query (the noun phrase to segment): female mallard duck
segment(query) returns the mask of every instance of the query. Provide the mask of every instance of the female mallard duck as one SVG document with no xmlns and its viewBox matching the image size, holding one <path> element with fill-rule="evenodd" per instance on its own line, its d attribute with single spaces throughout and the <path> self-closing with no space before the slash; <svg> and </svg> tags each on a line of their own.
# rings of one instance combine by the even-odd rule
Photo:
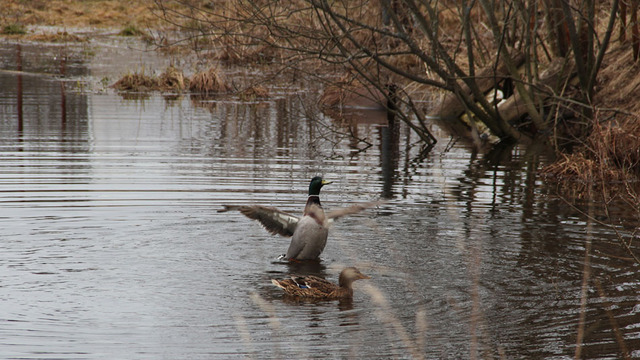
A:
<svg viewBox="0 0 640 360">
<path fill-rule="evenodd" d="M 370 203 L 352 206 L 329 212 L 326 216 L 321 206 L 319 195 L 322 187 L 333 182 L 324 180 L 319 175 L 311 180 L 309 187 L 309 194 L 303 214 L 301 218 L 281 211 L 276 208 L 257 205 L 247 206 L 225 205 L 221 212 L 237 210 L 249 218 L 259 221 L 268 232 L 285 236 L 293 236 L 290 245 L 284 257 L 289 260 L 310 260 L 317 259 L 322 252 L 326 244 L 329 225 L 331 221 L 345 215 L 356 213 L 377 203 Z"/>
<path fill-rule="evenodd" d="M 273 279 L 271 280 L 274 285 L 282 289 L 288 295 L 299 297 L 330 300 L 339 299 L 352 298 L 353 294 L 352 283 L 357 280 L 362 279 L 370 279 L 370 277 L 363 274 L 354 267 L 347 267 L 340 273 L 338 285 L 319 277 L 310 275 L 306 276 L 294 277 L 287 279 L 279 280 Z"/>
</svg>

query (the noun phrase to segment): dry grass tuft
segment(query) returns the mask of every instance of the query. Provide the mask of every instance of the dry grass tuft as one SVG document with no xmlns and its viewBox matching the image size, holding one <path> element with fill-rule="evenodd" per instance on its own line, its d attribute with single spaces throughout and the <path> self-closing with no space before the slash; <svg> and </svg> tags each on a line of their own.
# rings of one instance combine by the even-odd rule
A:
<svg viewBox="0 0 640 360">
<path fill-rule="evenodd" d="M 189 79 L 185 77 L 182 71 L 178 69 L 171 65 L 159 76 L 158 81 L 158 86 L 160 90 L 165 91 L 176 91 L 180 92 L 185 90 L 189 83 Z"/>
<path fill-rule="evenodd" d="M 212 67 L 202 72 L 196 73 L 191 79 L 189 86 L 189 91 L 207 95 L 211 93 L 221 93 L 229 91 L 230 87 L 226 83 L 223 78 L 218 69 L 214 67 Z"/>
<path fill-rule="evenodd" d="M 148 76 L 143 73 L 129 73 L 124 76 L 110 87 L 120 91 L 149 91 L 154 90 L 158 88 L 158 79 L 152 76 Z"/>
<path fill-rule="evenodd" d="M 117 28 L 132 22 L 146 26 L 159 26 L 163 21 L 151 11 L 155 6 L 154 1 L 142 0 L 96 0 L 88 1 L 66 0 L 3 0 L 0 9 L 0 18 L 9 19 L 18 17 L 23 25 L 46 25 L 68 27 L 92 26 Z"/>
<path fill-rule="evenodd" d="M 189 79 L 184 76 L 183 72 L 171 65 L 158 77 L 144 74 L 144 71 L 137 73 L 128 73 L 110 87 L 120 91 L 133 91 L 137 92 L 156 91 L 166 91 L 181 92 L 188 88 L 189 83 Z"/>
<path fill-rule="evenodd" d="M 590 183 L 593 178 L 593 174 L 596 169 L 595 162 L 593 160 L 586 158 L 584 153 L 575 153 L 573 154 L 561 154 L 562 159 L 550 165 L 545 169 L 545 173 L 549 176 L 551 176 L 563 179 L 570 179 L 572 180 L 584 184 Z"/>
</svg>

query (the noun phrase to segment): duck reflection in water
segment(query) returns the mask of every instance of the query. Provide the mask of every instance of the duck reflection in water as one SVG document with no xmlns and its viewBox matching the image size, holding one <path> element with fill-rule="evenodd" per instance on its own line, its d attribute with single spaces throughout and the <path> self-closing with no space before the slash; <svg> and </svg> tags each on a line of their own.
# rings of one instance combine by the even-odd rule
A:
<svg viewBox="0 0 640 360">
<path fill-rule="evenodd" d="M 316 260 L 294 261 L 286 261 L 288 262 L 277 261 L 272 263 L 277 264 L 283 264 L 283 263 L 287 265 L 287 274 L 295 274 L 298 276 L 312 275 L 324 278 L 328 275 L 327 271 L 327 267 L 324 262 L 320 259 L 314 259 Z"/>
</svg>

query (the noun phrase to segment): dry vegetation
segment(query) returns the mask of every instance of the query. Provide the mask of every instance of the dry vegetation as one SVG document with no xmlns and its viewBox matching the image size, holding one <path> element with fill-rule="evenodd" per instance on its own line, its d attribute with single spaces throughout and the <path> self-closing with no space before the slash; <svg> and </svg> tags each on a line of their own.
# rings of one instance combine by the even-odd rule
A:
<svg viewBox="0 0 640 360">
<path fill-rule="evenodd" d="M 546 175 L 560 180 L 561 189 L 565 192 L 569 192 L 572 196 L 581 197 L 587 194 L 594 188 L 602 191 L 613 192 L 619 191 L 636 193 L 635 189 L 640 173 L 640 119 L 636 116 L 612 116 L 607 119 L 595 122 L 592 131 L 586 139 L 575 151 L 567 153 L 561 153 L 559 160 L 545 169 Z"/>
<path fill-rule="evenodd" d="M 268 29 L 266 19 L 254 16 L 252 7 L 245 1 L 238 0 L 219 2 L 199 0 L 183 1 L 161 0 L 100 0 L 86 1 L 64 0 L 0 0 L 0 23 L 5 33 L 19 36 L 30 25 L 53 25 L 65 27 L 87 27 L 112 28 L 125 35 L 143 36 L 146 29 L 181 29 L 185 37 L 172 41 L 167 37 L 155 40 L 166 53 L 197 51 L 205 59 L 237 65 L 276 65 L 313 75 L 332 74 L 348 74 L 350 82 L 338 81 L 327 87 L 323 100 L 329 105 L 342 105 L 351 92 L 364 91 L 384 103 L 385 88 L 368 85 L 373 81 L 382 84 L 396 83 L 403 93 L 419 99 L 440 91 L 426 82 L 440 81 L 438 75 L 410 50 L 406 43 L 367 28 L 383 28 L 379 6 L 354 7 L 348 10 L 351 16 L 364 25 L 349 32 L 352 40 L 341 42 L 347 49 L 340 49 L 317 30 L 327 28 L 309 7 L 300 11 L 300 3 L 280 3 L 276 6 L 266 6 L 261 2 L 256 2 L 278 25 Z M 563 139 L 572 141 L 571 151 L 560 145 L 559 162 L 547 169 L 547 173 L 570 184 L 595 184 L 614 181 L 636 181 L 640 172 L 636 163 L 640 127 L 636 125 L 640 111 L 640 65 L 634 60 L 628 34 L 626 43 L 622 41 L 617 29 L 597 79 L 593 108 L 598 118 L 581 120 L 579 107 L 566 103 L 552 111 L 562 115 L 570 114 L 578 119 L 564 127 L 570 130 L 553 143 L 559 144 Z M 218 68 L 212 67 L 189 78 L 177 69 L 171 67 L 159 76 L 129 73 L 112 86 L 118 90 L 137 91 L 157 90 L 179 92 L 187 90 L 201 94 L 228 92 L 231 88 Z M 462 15 L 456 2 L 441 1 L 437 13 L 441 44 L 464 72 L 469 70 L 467 47 L 460 32 Z M 420 76 L 425 82 L 412 81 L 380 68 L 378 64 L 365 57 L 340 58 L 341 50 L 358 54 L 355 44 L 391 54 L 385 58 L 389 65 Z M 489 27 L 476 27 L 472 43 L 475 65 L 479 67 L 494 64 L 495 52 Z M 55 34 L 27 34 L 38 41 L 85 41 L 83 37 L 61 31 Z M 261 87 L 250 87 L 237 93 L 243 98 L 252 99 L 267 96 L 268 90 Z M 487 20 L 478 4 L 469 15 L 470 22 L 486 24 Z M 408 29 L 408 34 L 415 34 L 416 46 L 430 50 L 430 41 L 423 36 L 417 36 L 417 30 Z M 576 90 L 571 84 L 553 97 L 562 97 Z M 606 27 L 606 11 L 600 11 L 604 14 L 596 26 Z M 551 60 L 542 55 L 537 61 L 542 66 Z M 332 6 L 350 6 L 351 2 L 334 2 Z M 408 18 L 399 18 L 400 22 L 409 25 Z M 343 34 L 333 27 L 335 37 Z M 541 54 L 549 49 L 538 48 Z M 631 33 L 630 22 L 626 30 Z"/>
<path fill-rule="evenodd" d="M 418 100 L 438 90 L 438 83 L 443 84 L 442 74 L 434 72 L 434 67 L 447 70 L 445 57 L 430 65 L 413 50 L 410 44 L 376 29 L 383 29 L 380 4 L 361 6 L 351 2 L 331 2 L 337 13 L 348 14 L 355 22 L 342 21 L 349 27 L 346 31 L 330 21 L 326 13 L 318 14 L 305 2 L 265 6 L 255 13 L 246 1 L 228 1 L 215 8 L 199 11 L 205 2 L 178 13 L 170 0 L 157 0 L 158 5 L 165 8 L 163 14 L 171 22 L 184 24 L 185 28 L 193 31 L 193 36 L 206 36 L 211 42 L 209 49 L 211 58 L 237 64 L 277 64 L 311 74 L 348 74 L 326 86 L 321 102 L 329 106 L 342 106 L 353 98 L 370 98 L 386 104 L 386 86 L 391 83 L 399 86 L 402 92 Z M 527 109 L 545 117 L 538 120 L 533 116 L 514 127 L 515 131 L 505 134 L 519 139 L 518 132 L 533 139 L 539 133 L 554 133 L 551 143 L 557 146 L 560 161 L 547 169 L 547 174 L 561 180 L 571 188 L 588 187 L 615 182 L 622 184 L 637 181 L 639 174 L 640 127 L 638 123 L 640 112 L 640 66 L 633 55 L 631 40 L 623 41 L 620 32 L 633 33 L 632 23 L 623 29 L 618 18 L 609 49 L 604 57 L 595 84 L 593 101 L 586 107 L 577 104 L 589 96 L 589 87 L 570 78 L 550 78 L 549 82 L 540 82 L 545 69 L 557 59 L 563 59 L 553 47 L 559 39 L 526 38 L 529 27 L 516 25 L 523 19 L 513 16 L 514 25 L 504 40 L 516 49 L 519 39 L 530 39 L 537 43 L 528 54 L 536 60 L 520 68 L 524 84 L 536 83 L 542 90 L 536 101 L 547 101 L 545 108 Z M 465 21 L 483 25 L 470 29 L 475 32 L 468 43 L 459 30 L 464 27 L 464 15 L 457 2 L 443 1 L 437 4 L 439 44 L 463 72 L 470 72 L 471 58 L 476 69 L 495 67 L 496 42 L 486 10 L 476 3 Z M 408 14 L 400 11 L 397 21 L 405 26 L 406 34 L 415 40 L 415 46 L 435 52 L 432 39 L 421 35 Z M 611 12 L 609 3 L 602 3 L 596 17 L 597 51 L 602 44 Z M 410 76 L 400 76 L 398 72 L 388 71 L 378 60 L 373 61 L 365 49 L 370 49 L 391 67 L 399 68 Z M 540 16 L 539 21 L 540 34 L 554 35 L 552 20 Z M 552 87 L 552 82 L 561 83 L 559 87 Z M 254 2 L 257 7 L 264 6 L 262 2 Z M 497 130 L 487 122 L 487 129 Z M 473 53 L 466 52 L 471 46 Z"/>
<path fill-rule="evenodd" d="M 224 93 L 232 90 L 226 82 L 223 75 L 217 68 L 213 67 L 201 72 L 196 73 L 190 78 L 186 77 L 182 71 L 171 65 L 165 69 L 163 73 L 158 76 L 145 74 L 144 70 L 137 72 L 129 73 L 125 75 L 115 83 L 111 87 L 119 91 L 140 92 L 156 91 L 171 92 L 181 92 L 188 89 L 192 93 L 206 96 L 219 93 Z M 254 97 L 259 97 L 266 96 L 267 92 L 261 88 L 256 89 L 248 89 L 243 91 Z"/>
<path fill-rule="evenodd" d="M 0 8 L 0 22 L 4 25 L 15 23 L 23 25 L 46 25 L 64 27 L 88 27 L 121 28 L 128 24 L 137 24 L 142 27 L 157 27 L 163 22 L 151 11 L 155 4 L 146 0 L 100 0 L 88 1 L 66 0 L 2 0 Z"/>
<path fill-rule="evenodd" d="M 153 76 L 145 75 L 144 71 L 140 73 L 136 72 L 132 73 L 128 73 L 115 83 L 111 86 L 115 89 L 119 91 L 147 91 L 154 90 L 159 88 L 159 83 L 157 78 Z"/>
<path fill-rule="evenodd" d="M 632 56 L 631 45 L 617 44 L 610 51 L 605 59 L 604 66 L 600 73 L 596 97 L 596 105 L 605 109 L 618 110 L 626 113 L 640 115 L 640 78 L 640 62 L 633 60 Z"/>
<path fill-rule="evenodd" d="M 158 78 L 158 86 L 159 90 L 166 91 L 175 91 L 180 92 L 185 90 L 188 86 L 189 82 L 189 78 L 185 77 L 182 71 L 178 69 L 173 66 L 169 66 Z"/>
<path fill-rule="evenodd" d="M 194 93 L 204 94 L 205 96 L 214 93 L 220 93 L 229 91 L 230 87 L 226 82 L 218 69 L 214 67 L 211 67 L 204 71 L 194 74 L 191 79 L 189 85 L 189 90 Z"/>
<path fill-rule="evenodd" d="M 560 181 L 561 190 L 577 197 L 585 195 L 591 190 L 605 191 L 613 193 L 619 192 L 630 194 L 640 193 L 637 185 L 640 181 L 640 100 L 640 63 L 633 61 L 631 47 L 617 44 L 606 56 L 599 76 L 594 106 L 602 110 L 597 113 L 587 136 L 570 139 L 576 145 L 571 150 L 559 152 L 559 160 L 545 169 L 546 176 Z"/>
<path fill-rule="evenodd" d="M 406 114 L 404 121 L 411 127 L 414 123 L 408 118 L 417 116 L 418 122 L 414 129 L 423 140 L 429 142 L 428 130 L 422 113 L 441 114 L 414 108 L 414 103 L 442 90 L 461 93 L 456 87 L 465 85 L 461 79 L 468 78 L 472 68 L 479 74 L 481 69 L 492 70 L 496 64 L 497 42 L 485 10 L 477 2 L 465 19 L 458 2 L 444 1 L 433 4 L 437 17 L 425 14 L 427 20 L 438 20 L 438 33 L 435 40 L 420 29 L 413 13 L 400 2 L 391 2 L 398 18 L 384 23 L 381 3 L 333 2 L 327 5 L 321 2 L 269 3 L 238 0 L 216 4 L 213 8 L 207 2 L 197 1 L 186 3 L 168 0 L 156 0 L 162 15 L 170 23 L 178 24 L 191 35 L 185 38 L 195 43 L 196 38 L 208 38 L 209 45 L 198 49 L 210 58 L 236 64 L 273 64 L 313 76 L 333 75 L 325 78 L 329 84 L 321 101 L 330 106 L 346 104 L 351 93 L 360 98 L 368 96 L 388 104 L 387 86 L 391 84 L 400 89 L 397 99 L 403 103 Z M 523 11 L 513 17 L 513 28 L 508 28 L 507 46 L 522 49 L 523 38 L 539 41 L 527 55 L 534 58 L 525 70 L 509 69 L 508 75 L 518 80 L 513 83 L 537 84 L 518 90 L 518 94 L 531 93 L 524 103 L 545 102 L 545 108 L 527 105 L 526 110 L 518 110 L 518 101 L 513 101 L 509 111 L 498 111 L 493 104 L 478 99 L 478 95 L 493 88 L 492 73 L 484 76 L 492 84 L 482 85 L 450 118 L 469 113 L 487 126 L 474 128 L 484 128 L 501 138 L 529 143 L 553 126 L 553 116 L 581 116 L 589 111 L 572 105 L 574 99 L 583 97 L 588 85 L 562 87 L 566 78 L 544 78 L 547 82 L 541 84 L 539 76 L 554 59 L 539 37 L 527 35 L 526 16 L 537 16 Z M 336 74 L 345 74 L 358 80 L 352 84 L 331 83 Z M 459 31 L 465 23 L 474 23 L 468 42 Z M 603 11 L 597 25 L 605 29 L 607 12 Z M 572 124 L 584 135 L 586 129 L 579 121 Z M 549 27 L 540 16 L 540 28 Z M 314 7 L 331 6 L 330 12 Z M 422 4 L 421 12 L 430 5 Z M 397 37 L 394 31 L 405 32 Z M 521 119 L 528 113 L 531 119 Z M 176 4 L 188 5 L 180 9 Z M 404 41 L 405 36 L 413 41 Z M 428 49 L 427 54 L 419 49 Z"/>
</svg>

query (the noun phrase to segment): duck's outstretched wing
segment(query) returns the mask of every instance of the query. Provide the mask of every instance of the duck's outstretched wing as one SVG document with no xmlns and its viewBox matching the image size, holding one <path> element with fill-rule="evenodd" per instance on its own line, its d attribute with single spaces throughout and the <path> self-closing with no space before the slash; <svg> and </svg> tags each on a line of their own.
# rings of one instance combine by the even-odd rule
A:
<svg viewBox="0 0 640 360">
<path fill-rule="evenodd" d="M 344 216 L 354 214 L 369 208 L 377 206 L 381 204 L 381 202 L 367 202 L 369 203 L 364 203 L 338 209 L 332 211 L 327 213 L 326 216 L 327 219 L 334 220 Z"/>
<path fill-rule="evenodd" d="M 277 208 L 258 205 L 244 206 L 246 205 L 224 205 L 224 209 L 218 210 L 218 212 L 224 212 L 237 210 L 249 218 L 259 221 L 266 230 L 272 234 L 276 234 L 284 236 L 292 236 L 296 228 L 299 218 L 279 210 Z"/>
</svg>

